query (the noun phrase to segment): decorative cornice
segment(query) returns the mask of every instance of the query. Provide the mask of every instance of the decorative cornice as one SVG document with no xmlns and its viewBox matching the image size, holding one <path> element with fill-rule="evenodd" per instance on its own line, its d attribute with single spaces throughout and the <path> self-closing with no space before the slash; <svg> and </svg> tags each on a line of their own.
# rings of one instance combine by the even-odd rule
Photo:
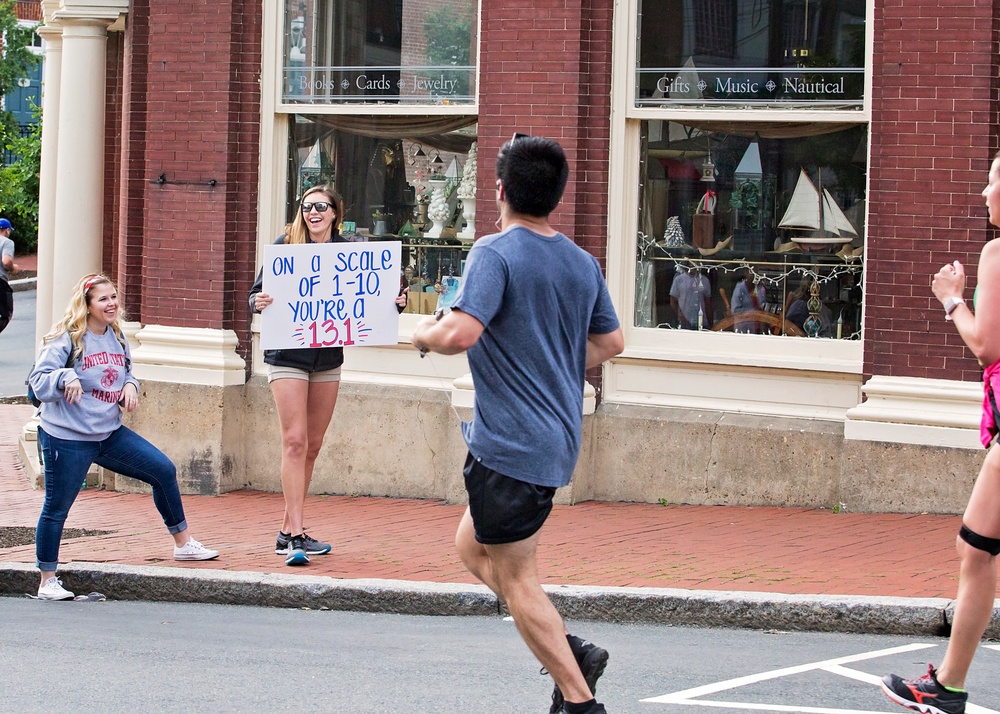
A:
<svg viewBox="0 0 1000 714">
<path fill-rule="evenodd" d="M 127 14 L 129 5 L 127 0 L 78 0 L 74 1 L 60 0 L 43 0 L 42 5 L 44 21 L 47 25 L 53 22 L 90 21 L 107 23 L 109 25 L 120 22 L 120 17 Z"/>
<path fill-rule="evenodd" d="M 62 26 L 53 21 L 51 23 L 38 26 L 34 31 L 47 42 L 51 42 L 60 40 L 62 36 Z"/>
<path fill-rule="evenodd" d="M 132 351 L 133 370 L 137 378 L 164 382 L 218 386 L 240 385 L 245 383 L 245 362 L 235 351 L 238 345 L 238 338 L 234 331 L 203 328 L 187 328 L 157 325 L 146 325 L 135 334 L 135 340 L 138 344 Z"/>
<path fill-rule="evenodd" d="M 972 449 L 982 449 L 979 439 L 980 414 L 983 396 L 982 386 L 976 383 L 931 379 L 879 376 L 874 376 L 861 388 L 867 400 L 847 412 L 845 422 L 845 439 L 902 443 Z"/>
</svg>

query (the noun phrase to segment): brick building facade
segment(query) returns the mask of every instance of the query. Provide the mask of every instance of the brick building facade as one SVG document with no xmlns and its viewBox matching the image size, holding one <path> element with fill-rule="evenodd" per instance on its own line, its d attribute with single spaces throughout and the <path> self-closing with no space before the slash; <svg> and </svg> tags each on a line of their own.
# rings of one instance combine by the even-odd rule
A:
<svg viewBox="0 0 1000 714">
<path fill-rule="evenodd" d="M 627 332 L 625 355 L 591 374 L 602 404 L 585 421 L 585 447 L 574 483 L 560 498 L 821 506 L 842 502 L 857 510 L 959 510 L 977 464 L 978 369 L 929 292 L 930 273 L 957 258 L 974 268 L 981 244 L 993 236 L 978 198 L 997 139 L 997 7 L 966 1 L 939 11 L 908 0 L 894 4 L 830 0 L 800 21 L 836 32 L 840 47 L 789 44 L 799 17 L 779 1 L 771 3 L 764 60 L 826 51 L 859 60 L 844 71 L 859 89 L 834 103 L 684 96 L 674 90 L 699 70 L 704 81 L 727 56 L 745 59 L 756 51 L 743 17 L 685 15 L 685 3 L 668 3 L 661 20 L 642 14 L 642 2 L 514 0 L 455 6 L 456 30 L 472 48 L 467 82 L 474 96 L 400 99 L 406 80 L 441 70 L 415 64 L 429 41 L 420 18 L 448 1 L 405 1 L 401 25 L 375 24 L 364 0 L 325 5 L 271 1 L 206 6 L 185 0 L 133 0 L 94 7 L 43 3 L 62 83 L 58 101 L 45 106 L 62 133 L 66 113 L 101 114 L 103 162 L 99 172 L 50 139 L 43 147 L 43 209 L 96 183 L 102 211 L 76 227 L 97 237 L 71 247 L 63 233 L 71 215 L 57 212 L 41 232 L 40 275 L 50 278 L 53 295 L 39 298 L 39 330 L 64 303 L 62 281 L 89 268 L 107 270 L 123 287 L 146 409 L 132 419 L 176 460 L 186 490 L 277 489 L 278 431 L 260 360 L 258 329 L 244 300 L 266 246 L 281 230 L 304 183 L 331 174 L 356 197 L 348 211 L 361 237 L 374 237 L 371 207 L 388 208 L 390 183 L 398 181 L 393 230 L 420 213 L 430 171 L 461 170 L 478 145 L 477 232 L 485 235 L 494 222 L 492 157 L 515 130 L 559 139 L 572 163 L 570 183 L 552 223 L 600 259 Z M 342 394 L 314 482 L 316 491 L 461 499 L 461 441 L 448 402 L 468 403 L 462 357 L 417 361 L 407 342 L 418 316 L 403 314 L 398 345 L 349 349 Z M 806 154 L 842 180 L 831 201 L 853 204 L 859 237 L 845 239 L 843 261 L 829 252 L 771 250 L 771 238 L 796 248 L 770 221 L 748 222 L 746 204 L 732 199 L 746 181 L 731 174 L 759 145 L 765 168 L 752 179 L 762 205 L 780 215 L 800 168 L 825 188 Z M 730 315 L 736 274 L 747 269 L 762 281 L 781 321 L 799 275 L 816 274 L 832 319 L 849 325 L 819 340 L 709 330 Z M 690 232 L 690 201 L 707 185 L 721 204 L 714 216 L 716 247 L 706 253 L 642 243 L 647 226 L 658 240 L 673 213 Z M 678 330 L 667 295 L 673 276 L 693 262 L 712 278 L 705 330 Z M 465 248 L 417 241 L 408 248 L 421 289 L 454 268 L 444 257 Z M 401 56 L 389 97 L 357 96 L 356 65 L 387 72 L 386 51 Z M 644 91 L 643 72 L 672 44 L 703 48 L 662 76 L 669 90 Z M 73 62 L 95 62 L 90 76 L 107 90 L 98 104 L 66 84 Z M 854 153 L 830 170 L 812 137 L 849 135 Z M 104 37 L 100 56 L 74 42 L 82 24 Z M 338 17 L 357 24 L 358 42 L 335 33 Z M 788 77 L 806 65 L 788 62 Z M 851 329 L 851 309 L 864 321 Z"/>
<path fill-rule="evenodd" d="M 940 17 L 928 17 L 924 7 L 908 4 L 879 6 L 874 29 L 871 184 L 868 219 L 873 240 L 869 245 L 866 324 L 878 326 L 879 339 L 865 343 L 865 374 L 978 382 L 981 371 L 955 330 L 943 329 L 938 303 L 929 296 L 930 270 L 956 258 L 969 267 L 972 278 L 982 244 L 995 236 L 979 201 L 991 155 L 998 150 L 997 7 L 969 2 Z"/>
</svg>

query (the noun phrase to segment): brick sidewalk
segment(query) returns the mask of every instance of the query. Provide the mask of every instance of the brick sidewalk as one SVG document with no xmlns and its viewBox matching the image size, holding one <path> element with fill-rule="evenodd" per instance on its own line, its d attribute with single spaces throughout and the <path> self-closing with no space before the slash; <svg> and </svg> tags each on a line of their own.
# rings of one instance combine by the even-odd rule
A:
<svg viewBox="0 0 1000 714">
<path fill-rule="evenodd" d="M 37 272 L 37 254 L 27 254 L 23 255 L 19 254 L 14 256 L 14 259 L 18 264 L 21 270 L 33 272 Z"/>
<path fill-rule="evenodd" d="M 831 594 L 953 598 L 959 569 L 953 543 L 961 520 L 957 516 L 832 513 L 826 510 L 585 502 L 574 506 L 556 506 L 543 532 L 539 555 L 540 575 L 544 583 L 773 592 L 795 594 Z M 148 496 L 84 490 L 71 511 L 66 527 L 107 530 L 113 534 L 65 541 L 59 555 L 64 560 L 322 575 L 344 578 L 379 578 L 456 583 L 474 583 L 454 553 L 453 535 L 464 507 L 436 501 L 328 496 L 310 496 L 305 509 L 310 533 L 335 545 L 331 555 L 314 557 L 309 567 L 289 569 L 272 550 L 283 507 L 281 494 L 241 491 L 217 497 L 185 497 L 185 509 L 193 536 L 223 553 L 216 562 L 180 565 L 171 560 L 171 543 Z M 16 436 L 33 411 L 29 406 L 0 406 L 0 526 L 35 526 L 44 494 L 30 490 L 17 458 Z M 1 561 L 34 562 L 34 546 L 0 549 Z"/>
</svg>

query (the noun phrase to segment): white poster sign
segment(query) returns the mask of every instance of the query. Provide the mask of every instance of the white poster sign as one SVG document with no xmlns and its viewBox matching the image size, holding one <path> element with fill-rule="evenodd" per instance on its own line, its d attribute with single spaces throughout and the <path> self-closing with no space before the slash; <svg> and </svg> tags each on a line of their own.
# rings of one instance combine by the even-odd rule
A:
<svg viewBox="0 0 1000 714">
<path fill-rule="evenodd" d="M 265 247 L 262 291 L 272 296 L 274 302 L 262 312 L 261 331 L 261 349 L 313 348 L 343 346 L 394 345 L 398 343 L 399 317 L 395 302 L 400 286 L 401 242 L 335 243 L 292 245 L 270 245 Z"/>
</svg>

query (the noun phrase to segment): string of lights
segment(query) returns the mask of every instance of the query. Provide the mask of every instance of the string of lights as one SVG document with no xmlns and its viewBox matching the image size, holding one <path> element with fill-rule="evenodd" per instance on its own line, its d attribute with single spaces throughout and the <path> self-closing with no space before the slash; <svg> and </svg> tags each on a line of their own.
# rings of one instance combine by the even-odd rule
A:
<svg viewBox="0 0 1000 714">
<path fill-rule="evenodd" d="M 798 261 L 791 257 L 785 260 L 752 260 L 745 257 L 735 258 L 720 258 L 692 253 L 692 248 L 669 248 L 643 233 L 638 232 L 638 249 L 637 281 L 644 275 L 643 263 L 666 261 L 678 272 L 695 267 L 707 273 L 725 274 L 734 273 L 742 274 L 749 273 L 754 283 L 769 286 L 787 295 L 789 285 L 799 285 L 804 280 L 814 281 L 821 286 L 827 284 L 840 284 L 841 277 L 851 275 L 858 289 L 863 290 L 863 267 L 860 260 L 841 259 L 842 263 L 835 262 L 823 263 Z M 859 341 L 861 334 L 860 327 L 841 338 Z M 662 329 L 680 329 L 671 323 L 663 323 L 655 326 Z M 833 255 L 824 254 L 823 258 L 837 258 Z"/>
<path fill-rule="evenodd" d="M 694 265 L 706 271 L 716 271 L 720 273 L 736 273 L 749 270 L 755 282 L 777 286 L 782 284 L 795 275 L 811 277 L 821 284 L 839 280 L 840 276 L 849 274 L 861 279 L 863 275 L 863 269 L 860 261 L 845 262 L 841 265 L 831 263 L 820 266 L 811 262 L 773 261 L 752 261 L 745 258 L 733 259 L 721 259 L 689 254 L 674 255 L 675 249 L 669 249 L 639 232 L 640 260 L 669 261 L 682 268 Z M 766 272 L 760 268 L 769 268 Z M 782 269 L 776 274 L 775 269 Z"/>
</svg>

